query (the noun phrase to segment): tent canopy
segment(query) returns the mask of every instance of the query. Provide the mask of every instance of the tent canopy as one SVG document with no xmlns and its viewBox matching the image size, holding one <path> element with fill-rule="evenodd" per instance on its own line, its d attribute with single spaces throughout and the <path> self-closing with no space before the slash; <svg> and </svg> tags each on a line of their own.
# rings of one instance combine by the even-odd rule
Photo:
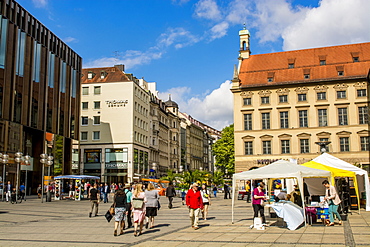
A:
<svg viewBox="0 0 370 247">
<path fill-rule="evenodd" d="M 358 202 L 359 202 L 359 197 L 358 186 L 357 182 L 356 173 L 352 171 L 345 170 L 332 167 L 324 165 L 325 164 L 318 163 L 314 161 L 310 161 L 301 165 L 304 166 L 317 169 L 330 171 L 331 173 L 331 183 L 334 187 L 335 183 L 335 178 L 338 177 L 349 177 L 353 178 L 354 184 L 355 189 Z"/>
<path fill-rule="evenodd" d="M 60 175 L 62 176 L 57 176 L 53 178 L 55 179 L 99 179 L 101 178 L 97 176 L 83 175 Z"/>
<path fill-rule="evenodd" d="M 351 164 L 344 161 L 338 158 L 327 153 L 323 153 L 323 154 L 313 159 L 313 161 L 332 167 L 340 169 L 342 169 L 355 172 L 357 176 L 358 175 L 364 176 L 365 187 L 366 197 L 366 211 L 370 211 L 370 184 L 368 174 L 368 172 Z"/>
<path fill-rule="evenodd" d="M 314 177 L 330 177 L 331 175 L 330 171 L 326 171 L 298 165 L 294 163 L 287 161 L 283 160 L 279 160 L 266 166 L 253 170 L 243 172 L 234 174 L 233 177 L 236 180 L 244 180 L 251 179 L 255 180 L 258 179 L 281 178 Z"/>
<path fill-rule="evenodd" d="M 299 165 L 288 161 L 283 160 L 279 160 L 271 164 L 257 169 L 243 172 L 239 173 L 233 175 L 233 183 L 232 190 L 233 188 L 232 211 L 232 224 L 234 220 L 234 212 L 235 188 L 236 180 L 245 180 L 254 179 L 252 180 L 261 179 L 267 179 L 290 178 L 296 178 L 298 183 L 299 188 L 303 188 L 303 178 L 320 177 L 325 177 L 330 178 L 332 174 L 328 171 L 320 170 Z M 303 194 L 301 192 L 302 201 L 304 201 Z M 305 205 L 302 207 L 305 208 Z"/>
</svg>

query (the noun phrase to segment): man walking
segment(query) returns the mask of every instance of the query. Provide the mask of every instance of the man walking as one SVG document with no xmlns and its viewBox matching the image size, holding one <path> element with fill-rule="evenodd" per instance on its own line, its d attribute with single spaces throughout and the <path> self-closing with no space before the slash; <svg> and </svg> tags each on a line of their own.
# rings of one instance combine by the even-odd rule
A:
<svg viewBox="0 0 370 247">
<path fill-rule="evenodd" d="M 10 201 L 9 200 L 10 197 L 11 199 L 11 194 L 13 187 L 14 186 L 12 186 L 10 181 L 8 181 L 8 182 L 5 186 L 4 190 L 6 194 L 6 202 Z"/>
<path fill-rule="evenodd" d="M 104 203 L 108 203 L 108 194 L 110 191 L 110 190 L 109 186 L 106 182 L 104 186 L 103 193 Z"/>
<path fill-rule="evenodd" d="M 170 210 L 173 206 L 172 203 L 174 195 L 175 196 L 176 196 L 176 192 L 174 187 L 172 183 L 171 182 L 169 186 L 166 190 L 166 197 L 167 197 L 169 201 L 168 207 Z"/>
<path fill-rule="evenodd" d="M 97 184 L 94 184 L 92 189 L 89 190 L 89 194 L 88 195 L 90 199 L 91 205 L 91 209 L 89 215 L 89 217 L 91 217 L 94 209 L 95 207 L 95 212 L 94 216 L 97 216 L 98 212 L 99 196 L 99 192 L 97 188 Z"/>
<path fill-rule="evenodd" d="M 189 214 L 191 222 L 192 228 L 196 230 L 199 229 L 198 224 L 199 219 L 199 215 L 202 209 L 203 209 L 203 205 L 201 193 L 198 189 L 198 184 L 194 183 L 191 188 L 187 193 L 186 198 L 186 205 L 188 206 L 189 210 Z"/>
</svg>

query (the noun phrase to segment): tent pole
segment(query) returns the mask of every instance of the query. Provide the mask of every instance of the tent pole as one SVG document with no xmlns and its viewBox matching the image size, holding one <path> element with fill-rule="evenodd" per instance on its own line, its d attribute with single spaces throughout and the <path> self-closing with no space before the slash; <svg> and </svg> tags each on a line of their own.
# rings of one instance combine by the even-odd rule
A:
<svg viewBox="0 0 370 247">
<path fill-rule="evenodd" d="M 232 194 L 232 224 L 234 224 L 234 205 L 235 195 L 235 191 L 236 183 L 235 174 L 233 175 L 233 179 Z"/>
</svg>

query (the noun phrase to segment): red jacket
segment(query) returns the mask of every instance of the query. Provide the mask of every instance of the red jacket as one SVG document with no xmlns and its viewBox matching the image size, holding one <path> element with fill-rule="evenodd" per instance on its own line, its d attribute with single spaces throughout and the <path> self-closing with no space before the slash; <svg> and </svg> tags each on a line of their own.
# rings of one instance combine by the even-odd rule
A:
<svg viewBox="0 0 370 247">
<path fill-rule="evenodd" d="M 186 204 L 189 208 L 194 209 L 203 208 L 203 204 L 202 197 L 200 191 L 198 191 L 194 192 L 193 189 L 191 189 L 187 192 L 186 197 Z"/>
</svg>

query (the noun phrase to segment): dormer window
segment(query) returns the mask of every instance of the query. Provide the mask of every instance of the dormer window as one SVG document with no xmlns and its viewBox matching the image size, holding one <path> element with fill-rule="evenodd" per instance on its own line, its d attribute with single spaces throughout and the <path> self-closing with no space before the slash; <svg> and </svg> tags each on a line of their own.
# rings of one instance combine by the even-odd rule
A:
<svg viewBox="0 0 370 247">
<path fill-rule="evenodd" d="M 320 66 L 326 65 L 326 60 L 320 60 Z"/>
<path fill-rule="evenodd" d="M 338 76 L 344 76 L 344 72 L 342 71 L 338 71 Z"/>
<path fill-rule="evenodd" d="M 274 80 L 274 76 L 275 72 L 268 72 L 267 75 L 267 81 L 269 82 L 273 82 Z"/>
<path fill-rule="evenodd" d="M 310 69 L 303 69 L 304 80 L 305 79 L 310 79 Z"/>
<path fill-rule="evenodd" d="M 336 68 L 338 76 L 344 76 L 344 66 L 336 66 Z"/>
<path fill-rule="evenodd" d="M 359 57 L 353 57 L 353 62 L 359 62 Z"/>
<path fill-rule="evenodd" d="M 107 76 L 107 73 L 105 71 L 101 71 L 100 78 L 103 79 Z"/>
<path fill-rule="evenodd" d="M 304 79 L 310 79 L 310 74 L 304 74 Z"/>
<path fill-rule="evenodd" d="M 90 71 L 89 71 L 87 75 L 88 80 L 89 79 L 92 79 L 94 77 L 94 73 Z"/>
<path fill-rule="evenodd" d="M 289 63 L 288 66 L 289 70 L 290 69 L 294 68 L 294 63 Z"/>
<path fill-rule="evenodd" d="M 268 77 L 267 81 L 269 82 L 273 82 L 273 77 Z"/>
<path fill-rule="evenodd" d="M 351 52 L 351 57 L 352 55 L 353 62 L 359 62 L 360 61 L 359 58 L 359 52 Z"/>
</svg>

